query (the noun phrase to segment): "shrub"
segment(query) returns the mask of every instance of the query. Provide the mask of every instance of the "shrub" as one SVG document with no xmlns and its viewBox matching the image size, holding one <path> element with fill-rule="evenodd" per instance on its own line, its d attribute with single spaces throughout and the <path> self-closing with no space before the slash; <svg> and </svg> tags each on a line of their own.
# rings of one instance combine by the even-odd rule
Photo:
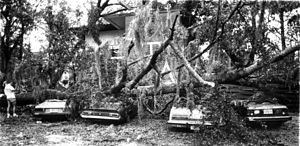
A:
<svg viewBox="0 0 300 146">
<path fill-rule="evenodd" d="M 232 97 L 224 92 L 219 90 L 218 85 L 212 89 L 205 89 L 206 94 L 198 95 L 202 97 L 200 98 L 200 104 L 208 108 L 209 111 L 213 111 L 211 117 L 206 117 L 213 121 L 215 125 L 210 127 L 204 126 L 200 126 L 198 131 L 195 132 L 196 134 L 195 144 L 198 145 L 272 145 L 266 135 L 262 133 L 258 133 L 253 131 L 248 128 L 242 118 L 237 115 L 230 103 Z"/>
</svg>

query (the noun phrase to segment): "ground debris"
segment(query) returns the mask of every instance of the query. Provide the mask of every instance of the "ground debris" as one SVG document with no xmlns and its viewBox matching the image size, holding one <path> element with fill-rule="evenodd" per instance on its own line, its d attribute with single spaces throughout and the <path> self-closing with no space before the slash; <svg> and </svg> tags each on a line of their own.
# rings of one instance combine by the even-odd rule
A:
<svg viewBox="0 0 300 146">
<path fill-rule="evenodd" d="M 118 125 L 103 125 L 99 123 L 73 122 L 53 122 L 55 123 L 44 122 L 40 124 L 36 124 L 36 122 L 29 119 L 28 120 L 16 118 L 17 119 L 9 119 L 9 121 L 5 120 L 0 123 L 0 137 L 1 145 L 68 145 L 74 146 L 81 145 L 129 146 L 138 146 L 159 145 L 164 146 L 195 145 L 195 133 L 184 131 L 170 131 L 166 125 L 166 120 L 158 119 L 143 119 L 143 122 L 139 124 L 137 119 L 134 119 L 129 123 Z M 294 115 L 292 120 L 287 122 L 280 127 L 280 129 L 253 129 L 253 131 L 264 133 L 270 136 L 270 140 L 285 145 L 298 145 L 298 134 L 299 128 L 298 119 L 299 117 Z"/>
</svg>

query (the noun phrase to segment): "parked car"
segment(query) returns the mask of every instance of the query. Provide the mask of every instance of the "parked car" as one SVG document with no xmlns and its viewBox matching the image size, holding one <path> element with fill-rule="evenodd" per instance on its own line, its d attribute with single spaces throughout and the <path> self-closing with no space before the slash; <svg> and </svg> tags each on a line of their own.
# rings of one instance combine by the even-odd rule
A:
<svg viewBox="0 0 300 146">
<path fill-rule="evenodd" d="M 68 119 L 71 113 L 70 109 L 66 106 L 66 102 L 67 100 L 49 99 L 50 100 L 45 100 L 45 101 L 35 106 L 35 108 L 33 114 L 36 118 L 40 118 L 46 120 L 57 120 Z"/>
<path fill-rule="evenodd" d="M 251 123 L 264 122 L 267 124 L 273 124 L 280 125 L 285 122 L 292 119 L 291 115 L 290 117 L 289 115 L 287 106 L 279 104 L 276 99 L 276 98 L 271 99 L 269 98 L 252 98 L 249 100 L 235 100 L 232 102 L 235 106 L 236 111 L 237 109 L 238 114 L 244 117 L 246 121 L 246 122 Z"/>
<path fill-rule="evenodd" d="M 97 104 L 83 110 L 80 114 L 81 118 L 91 120 L 101 121 L 112 122 L 128 122 L 129 120 L 137 115 L 137 103 L 136 103 L 132 100 L 121 101 L 114 98 L 108 100 L 106 99 L 98 103 Z"/>
<path fill-rule="evenodd" d="M 202 125 L 208 126 L 212 126 L 213 124 L 212 120 L 209 120 L 211 116 L 211 111 L 208 110 L 204 107 L 200 105 L 196 105 L 194 109 L 190 109 L 185 106 L 185 104 L 178 106 L 178 104 L 173 104 L 173 105 L 170 111 L 169 119 L 167 123 L 170 129 L 171 128 L 184 128 L 192 130 L 196 130 Z"/>
</svg>

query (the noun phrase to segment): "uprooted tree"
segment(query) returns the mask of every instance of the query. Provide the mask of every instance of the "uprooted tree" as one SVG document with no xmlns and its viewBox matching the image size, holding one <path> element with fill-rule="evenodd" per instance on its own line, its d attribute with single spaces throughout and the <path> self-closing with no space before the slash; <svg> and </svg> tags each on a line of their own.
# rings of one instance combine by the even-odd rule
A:
<svg viewBox="0 0 300 146">
<path fill-rule="evenodd" d="M 269 25 L 275 15 L 282 12 L 291 11 L 299 7 L 299 2 L 287 2 L 292 4 L 291 9 L 284 9 L 279 12 L 273 11 L 274 7 L 283 4 L 270 2 L 247 2 L 241 1 L 232 3 L 226 2 L 188 1 L 176 3 L 163 4 L 153 1 L 144 4 L 140 4 L 134 8 L 120 2 L 111 4 L 109 0 L 102 1 L 98 0 L 97 3 L 91 3 L 91 9 L 89 13 L 87 26 L 80 31 L 81 38 L 77 38 L 72 52 L 66 55 L 69 59 L 60 65 L 65 66 L 68 61 L 72 62 L 82 58 L 77 64 L 77 78 L 72 88 L 61 93 L 73 95 L 85 92 L 90 96 L 94 92 L 100 92 L 108 96 L 112 95 L 118 97 L 119 93 L 133 94 L 133 90 L 139 86 L 153 85 L 146 89 L 145 95 L 158 96 L 163 94 L 180 92 L 192 83 L 195 88 L 203 85 L 214 86 L 220 83 L 233 83 L 250 80 L 252 76 L 259 78 L 266 78 L 265 72 L 274 72 L 281 70 L 286 58 L 290 58 L 289 66 L 283 67 L 292 70 L 299 64 L 293 54 L 300 49 L 297 38 L 299 38 L 299 29 L 293 17 L 285 19 L 293 25 L 285 25 L 279 28 Z M 132 9 L 136 11 L 134 16 L 127 30 L 126 39 L 118 46 L 124 57 L 122 60 L 108 62 L 109 57 L 106 44 L 102 43 L 100 35 L 100 29 L 103 17 Z M 70 43 L 65 44 L 61 41 L 71 35 L 64 30 L 70 30 L 65 22 L 61 27 L 57 24 L 53 25 L 54 29 L 49 29 L 49 52 L 51 56 L 57 59 L 64 54 L 65 48 L 72 48 Z M 48 6 L 46 20 L 50 28 L 52 23 L 67 21 L 63 12 L 54 18 L 63 18 L 56 21 L 49 20 L 54 16 Z M 291 42 L 291 45 L 282 47 L 279 42 L 270 38 L 269 34 L 283 34 L 287 29 L 290 33 L 281 36 L 281 42 Z M 177 78 L 174 84 L 164 84 L 162 80 L 171 74 Z M 111 74 L 106 70 L 114 70 L 106 65 L 113 66 L 118 64 L 120 70 Z M 150 53 L 148 42 L 159 42 L 158 47 L 153 47 Z M 163 66 L 166 61 L 171 64 L 171 69 L 165 71 Z M 105 80 L 112 75 L 119 75 L 113 82 Z M 55 72 L 63 68 L 57 64 L 50 69 Z M 89 46 L 82 50 L 76 48 L 84 42 Z M 87 79 L 89 75 L 88 71 L 92 72 L 93 76 L 96 75 L 96 79 Z M 112 6 L 119 6 L 119 9 L 108 9 Z M 59 79 L 53 79 L 53 85 Z M 63 34 L 55 29 L 62 29 Z M 56 39 L 56 35 L 58 36 L 64 39 Z M 171 99 L 166 105 L 175 100 Z"/>
<path fill-rule="evenodd" d="M 120 80 L 108 90 L 102 90 L 105 94 L 118 96 L 122 89 L 129 91 L 139 86 L 148 85 L 154 85 L 147 89 L 146 94 L 155 96 L 158 94 L 175 93 L 178 88 L 186 87 L 189 83 L 193 82 L 195 88 L 204 84 L 214 87 L 216 83 L 237 83 L 240 79 L 245 80 L 251 75 L 264 76 L 263 72 L 271 66 L 289 56 L 293 56 L 300 48 L 296 41 L 288 47 L 284 49 L 277 49 L 281 47 L 267 35 L 275 28 L 271 28 L 267 22 L 271 18 L 266 18 L 265 12 L 270 12 L 273 7 L 267 7 L 266 2 L 243 2 L 241 1 L 231 4 L 227 2 L 208 2 L 188 1 L 178 5 L 181 7 L 180 21 L 176 19 L 180 16 L 173 13 L 173 19 L 170 9 L 166 6 L 161 8 L 159 4 L 154 1 L 144 6 L 138 7 L 135 16 L 128 29 L 127 37 L 133 40 L 124 47 L 120 48 L 125 54 L 125 58 L 122 62 L 121 75 Z M 177 84 L 163 85 L 160 80 L 170 73 L 175 73 L 179 74 Z M 162 63 L 166 58 L 170 59 L 174 58 L 177 60 L 173 70 L 162 72 Z M 160 40 L 160 46 L 153 50 L 153 54 L 147 55 L 147 42 Z M 293 57 L 290 68 L 294 69 L 297 64 L 297 58 Z M 180 76 L 180 69 L 185 67 L 185 77 Z M 300 6 L 299 3 L 295 2 L 290 11 Z M 167 16 L 160 15 L 160 11 L 167 11 Z M 202 55 L 209 52 L 209 58 L 205 59 Z M 300 37 L 298 33 L 294 33 L 294 38 Z M 282 38 L 282 40 L 287 40 L 287 38 Z M 257 24 L 257 15 L 259 19 Z M 181 78 L 186 81 L 180 81 Z M 203 48 L 204 44 L 208 44 Z M 284 28 L 280 27 L 278 30 Z"/>
<path fill-rule="evenodd" d="M 133 89 L 152 69 L 157 70 L 156 66 L 160 55 L 170 46 L 177 56 L 183 63 L 175 67 L 176 70 L 185 67 L 195 79 L 196 84 L 204 84 L 215 85 L 210 82 L 227 83 L 233 83 L 259 71 L 263 68 L 267 68 L 271 65 L 280 61 L 299 50 L 300 48 L 299 44 L 295 43 L 289 47 L 281 51 L 275 51 L 281 46 L 275 46 L 273 42 L 266 36 L 269 32 L 265 18 L 264 11 L 267 11 L 265 2 L 256 3 L 252 2 L 238 2 L 233 5 L 229 5 L 228 3 L 202 2 L 188 1 L 190 2 L 184 2 L 181 16 L 182 24 L 178 23 L 175 28 L 170 26 L 169 35 L 166 35 L 160 46 L 156 49 L 143 66 L 142 70 L 130 80 L 124 80 L 126 77 L 126 71 L 130 66 L 126 65 L 123 69 L 123 75 L 122 80 L 111 88 L 110 93 L 118 93 L 123 88 Z M 145 39 L 147 32 L 140 31 L 146 31 L 148 24 L 142 23 L 146 19 L 138 15 L 143 13 L 139 12 L 133 21 L 139 26 L 133 29 L 135 49 L 139 51 L 143 51 L 140 44 L 141 40 Z M 200 74 L 191 66 L 200 66 L 201 62 L 205 62 L 202 56 L 206 51 L 210 53 L 209 63 L 200 67 L 207 72 Z M 256 8 L 255 12 L 248 13 L 252 6 Z M 187 18 L 191 20 L 189 25 L 182 19 Z M 174 70 L 159 74 L 163 77 Z M 202 49 L 201 45 L 207 42 L 210 44 Z M 259 15 L 259 25 L 256 24 L 256 16 Z M 174 33 L 182 38 L 173 39 Z M 157 27 L 153 24 L 156 29 L 160 29 L 160 24 L 156 22 Z M 212 10 L 207 10 L 208 6 L 217 8 Z M 247 20 L 252 20 L 251 26 Z M 132 44 L 127 49 L 131 50 Z M 204 76 L 208 81 L 203 80 Z M 298 7 L 300 3 L 295 3 Z M 184 54 L 181 50 L 188 53 Z M 294 61 L 293 63 L 298 63 Z M 175 89 L 175 87 L 170 89 Z"/>
</svg>

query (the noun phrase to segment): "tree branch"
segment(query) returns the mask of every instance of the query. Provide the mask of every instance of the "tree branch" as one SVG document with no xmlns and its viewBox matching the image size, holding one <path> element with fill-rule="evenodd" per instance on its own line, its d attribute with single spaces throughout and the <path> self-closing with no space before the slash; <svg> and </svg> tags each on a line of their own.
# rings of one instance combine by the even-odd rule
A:
<svg viewBox="0 0 300 146">
<path fill-rule="evenodd" d="M 217 43 L 220 38 L 221 38 L 223 33 L 224 33 L 225 24 L 231 19 L 234 13 L 244 6 L 244 3 L 242 6 L 241 0 L 235 7 L 227 18 L 222 24 L 222 25 L 221 29 L 222 27 L 221 34 L 217 36 L 219 37 L 213 39 L 211 43 L 201 52 L 198 54 L 197 54 L 188 60 L 188 62 L 189 62 L 193 61 L 201 56 L 213 47 L 213 45 Z M 176 70 L 181 68 L 185 65 L 183 64 L 180 65 L 175 68 Z M 169 71 L 162 73 L 162 77 L 167 74 L 171 72 L 172 71 Z M 187 29 L 192 29 L 197 27 L 201 25 L 194 25 L 196 26 L 192 26 L 189 28 Z"/>
<path fill-rule="evenodd" d="M 216 21 L 215 25 L 215 29 L 213 37 L 214 39 L 216 37 L 218 28 L 219 19 L 221 11 L 221 0 L 218 0 L 218 8 Z"/>
<path fill-rule="evenodd" d="M 98 0 L 97 5 L 98 8 L 100 8 L 101 2 L 101 0 Z"/>
<path fill-rule="evenodd" d="M 108 6 L 109 0 L 106 0 L 102 5 L 101 7 L 102 11 Z M 101 0 L 100 1 L 101 3 Z M 99 7 L 98 6 L 98 8 L 99 8 Z"/>
<path fill-rule="evenodd" d="M 242 78 L 246 77 L 251 74 L 259 70 L 264 67 L 268 66 L 281 60 L 287 56 L 292 53 L 300 50 L 300 45 L 296 45 L 296 46 L 291 47 L 284 50 L 279 54 L 266 62 L 265 60 L 257 62 L 250 66 L 242 69 L 237 69 L 231 70 L 223 74 L 219 75 L 218 81 L 221 83 L 226 83 L 235 81 Z"/>
<path fill-rule="evenodd" d="M 175 48 L 175 44 L 172 42 L 170 42 L 170 45 L 173 50 L 177 56 L 178 57 L 182 60 L 184 65 L 187 69 L 198 81 L 200 83 L 206 84 L 212 87 L 216 86 L 215 85 L 215 83 L 206 81 L 201 77 L 197 74 L 197 73 L 191 66 L 188 61 L 179 50 L 176 46 Z"/>
<path fill-rule="evenodd" d="M 143 57 L 142 57 L 131 62 L 126 65 L 130 66 L 133 65 L 138 62 L 142 60 L 152 56 L 153 55 L 147 55 Z"/>
<path fill-rule="evenodd" d="M 115 14 L 119 12 L 121 12 L 129 9 L 125 8 L 122 8 L 124 9 L 120 9 L 109 13 L 99 15 L 101 16 L 99 17 L 104 17 L 110 15 Z"/>
<path fill-rule="evenodd" d="M 128 75 L 127 73 L 128 67 L 127 63 L 126 63 L 122 70 L 122 77 L 118 83 L 119 84 L 117 84 L 110 88 L 109 93 L 111 94 L 118 93 L 122 90 L 121 89 L 125 87 L 126 83 L 127 75 Z M 128 57 L 131 51 L 134 46 L 134 45 L 133 41 L 131 41 L 129 46 L 128 47 Z"/>
<path fill-rule="evenodd" d="M 174 30 L 175 32 L 175 26 L 178 16 L 177 14 L 176 16 L 172 26 L 170 35 L 167 40 L 163 42 L 158 50 L 156 50 L 150 59 L 149 63 L 147 65 L 139 75 L 138 75 L 131 81 L 126 85 L 129 89 L 133 89 L 136 84 L 152 69 L 154 64 L 156 64 L 156 61 L 158 57 L 165 49 L 169 44 L 172 39 L 173 41 Z"/>
<path fill-rule="evenodd" d="M 153 115 L 158 115 L 162 113 L 166 110 L 169 105 L 169 104 L 173 103 L 173 102 L 175 98 L 175 96 L 169 101 L 168 101 L 164 107 L 164 108 L 157 112 L 152 111 L 149 107 L 148 105 L 147 105 L 143 102 L 142 101 L 143 106 L 146 110 L 148 112 Z"/>
</svg>

